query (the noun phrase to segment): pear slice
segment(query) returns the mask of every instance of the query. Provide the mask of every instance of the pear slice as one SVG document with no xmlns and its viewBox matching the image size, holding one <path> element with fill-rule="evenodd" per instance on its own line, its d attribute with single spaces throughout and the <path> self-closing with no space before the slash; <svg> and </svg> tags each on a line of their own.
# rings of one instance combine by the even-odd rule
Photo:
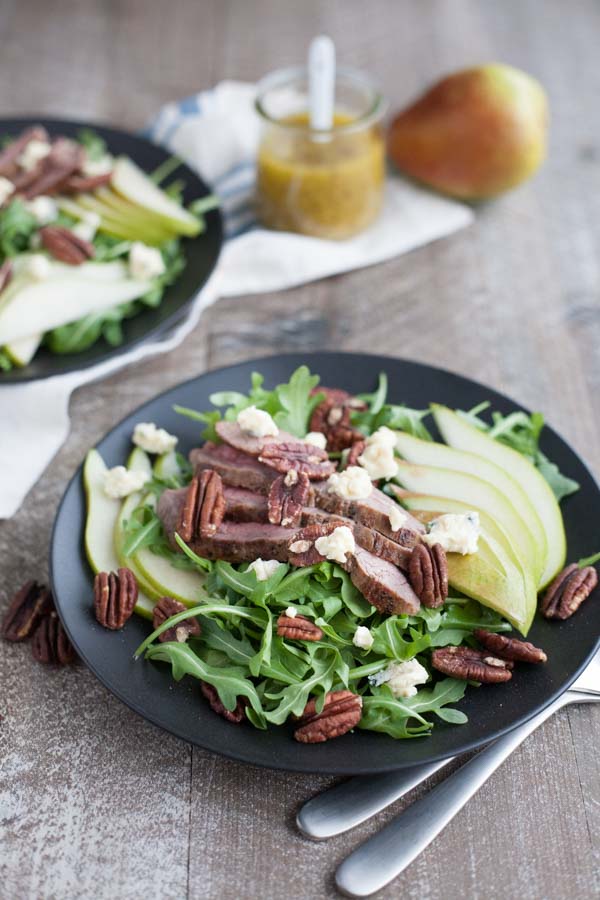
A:
<svg viewBox="0 0 600 900">
<path fill-rule="evenodd" d="M 512 479 L 518 483 L 527 495 L 543 526 L 546 534 L 547 554 L 539 582 L 539 588 L 544 588 L 563 567 L 566 559 L 566 539 L 562 515 L 557 501 L 548 483 L 532 463 L 521 454 L 471 425 L 455 412 L 448 408 L 437 404 L 432 404 L 432 412 L 437 425 L 445 441 L 452 447 L 478 454 L 503 469 Z"/>
<path fill-rule="evenodd" d="M 506 497 L 522 520 L 524 525 L 529 531 L 537 548 L 538 571 L 541 574 L 547 555 L 546 533 L 538 516 L 522 487 L 501 468 L 483 457 L 476 454 L 455 449 L 439 443 L 425 441 L 403 432 L 396 432 L 396 448 L 406 460 L 413 463 L 436 466 L 441 468 L 464 472 L 473 475 L 494 486 Z"/>
<path fill-rule="evenodd" d="M 114 535 L 116 522 L 122 503 L 107 496 L 103 488 L 107 468 L 98 450 L 93 449 L 88 452 L 84 465 L 83 478 L 87 504 L 87 512 L 84 541 L 87 559 L 94 573 L 116 571 L 120 564 L 115 550 Z M 135 610 L 141 616 L 151 619 L 154 602 L 140 590 Z"/>
<path fill-rule="evenodd" d="M 536 547 L 528 529 L 514 508 L 502 493 L 492 485 L 472 475 L 463 472 L 431 466 L 420 466 L 399 459 L 398 470 L 395 480 L 410 491 L 435 495 L 464 502 L 471 508 L 484 510 L 507 531 L 524 567 L 532 573 L 537 583 L 540 571 L 540 566 Z"/>
<path fill-rule="evenodd" d="M 140 240 L 152 244 L 160 244 L 173 237 L 173 232 L 166 229 L 160 221 L 153 220 L 141 210 L 136 215 L 135 211 L 130 215 L 124 215 L 98 200 L 95 196 L 82 194 L 76 196 L 76 201 L 83 210 L 97 214 L 101 220 L 100 228 L 108 228 L 122 230 L 130 240 Z"/>
<path fill-rule="evenodd" d="M 125 556 L 123 549 L 125 540 L 124 531 L 124 524 L 131 516 L 133 512 L 141 503 L 152 506 L 157 501 L 153 494 L 143 495 L 141 491 L 130 495 L 123 501 L 118 517 L 114 533 L 115 551 L 121 565 L 130 567 L 146 591 L 153 599 L 159 599 L 164 596 L 170 596 L 188 606 L 194 606 L 207 596 L 205 588 L 205 577 L 199 572 L 180 569 L 173 567 L 168 559 L 153 553 L 147 548 L 142 548 L 132 557 Z M 152 468 L 148 455 L 139 448 L 135 448 L 129 457 L 128 468 L 151 474 Z"/>
<path fill-rule="evenodd" d="M 5 346 L 4 349 L 15 366 L 20 367 L 24 367 L 30 363 L 38 349 L 43 337 L 43 333 L 38 333 L 21 339 Z"/>
<path fill-rule="evenodd" d="M 152 282 L 130 279 L 111 282 L 100 282 L 78 277 L 52 279 L 27 285 L 13 295 L 9 301 L 0 307 L 0 345 L 6 345 L 40 332 L 44 332 L 79 319 L 90 313 L 100 312 L 137 298 L 148 292 Z"/>
<path fill-rule="evenodd" d="M 153 214 L 158 218 L 170 229 L 179 234 L 190 236 L 195 236 L 200 233 L 202 226 L 197 218 L 173 200 L 162 190 L 134 163 L 128 157 L 118 157 L 113 169 L 111 182 L 114 190 L 132 203 Z"/>
</svg>

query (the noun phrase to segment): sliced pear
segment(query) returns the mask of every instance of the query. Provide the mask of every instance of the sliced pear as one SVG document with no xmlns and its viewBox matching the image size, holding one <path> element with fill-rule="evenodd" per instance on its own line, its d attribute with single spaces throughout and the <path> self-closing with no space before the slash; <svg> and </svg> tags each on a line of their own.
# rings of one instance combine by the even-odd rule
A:
<svg viewBox="0 0 600 900">
<path fill-rule="evenodd" d="M 154 465 L 154 473 L 158 478 L 165 479 L 172 477 L 177 477 L 181 475 L 181 469 L 177 459 L 177 454 L 175 450 L 172 450 L 159 456 Z"/>
<path fill-rule="evenodd" d="M 116 571 L 120 564 L 115 550 L 114 534 L 116 522 L 121 506 L 121 501 L 107 497 L 103 488 L 107 467 L 97 450 L 93 449 L 88 452 L 84 465 L 83 477 L 87 503 L 87 512 L 84 541 L 87 559 L 94 573 L 102 571 Z M 140 589 L 135 609 L 138 614 L 151 619 L 154 603 Z"/>
<path fill-rule="evenodd" d="M 516 551 L 523 564 L 533 575 L 537 583 L 540 571 L 537 549 L 529 531 L 506 497 L 492 485 L 472 475 L 462 472 L 430 466 L 419 466 L 399 459 L 396 481 L 409 490 L 419 493 L 432 494 L 464 502 L 472 508 L 484 510 L 491 517 L 497 520 L 510 536 Z"/>
<path fill-rule="evenodd" d="M 546 534 L 547 554 L 539 582 L 540 588 L 544 588 L 564 565 L 566 558 L 566 539 L 562 515 L 557 501 L 548 483 L 532 463 L 521 454 L 477 429 L 449 408 L 436 404 L 432 404 L 432 411 L 437 425 L 445 441 L 452 447 L 478 454 L 503 469 L 512 479 L 518 483 L 527 495 L 543 526 Z"/>
<path fill-rule="evenodd" d="M 170 596 L 188 606 L 195 605 L 207 596 L 204 585 L 205 579 L 201 573 L 188 570 L 177 569 L 165 558 L 153 553 L 147 548 L 142 548 L 132 557 L 125 556 L 123 549 L 125 539 L 124 534 L 124 524 L 131 516 L 133 512 L 142 502 L 152 506 L 155 501 L 154 495 L 143 496 L 142 492 L 135 492 L 123 501 L 114 532 L 114 541 L 116 553 L 121 565 L 125 565 L 132 569 L 147 594 L 155 599 L 165 596 Z M 135 448 L 129 457 L 128 468 L 151 475 L 152 469 L 148 455 L 139 448 Z"/>
<path fill-rule="evenodd" d="M 114 190 L 132 203 L 152 213 L 157 217 L 170 229 L 179 234 L 194 236 L 200 233 L 201 225 L 198 219 L 173 200 L 162 190 L 136 165 L 128 157 L 119 157 L 116 161 L 112 174 L 111 182 Z"/>
<path fill-rule="evenodd" d="M 541 574 L 547 556 L 546 533 L 536 512 L 519 483 L 513 480 L 504 470 L 487 459 L 474 453 L 458 450 L 443 444 L 422 440 L 406 433 L 397 432 L 396 446 L 400 454 L 409 462 L 464 472 L 477 477 L 493 485 L 507 498 L 530 532 L 537 549 L 538 569 Z"/>
<path fill-rule="evenodd" d="M 454 553 L 447 554 L 449 584 L 462 593 L 477 600 L 483 605 L 494 610 L 510 621 L 513 626 L 526 635 L 535 614 L 537 603 L 535 584 L 532 577 L 526 578 L 519 564 L 505 546 L 486 530 L 484 523 L 488 517 L 481 514 L 481 533 L 479 537 L 477 554 L 464 555 Z M 416 508 L 406 503 L 414 517 L 425 524 L 437 515 L 457 510 L 448 508 L 443 498 L 433 498 L 441 501 L 437 510 Z M 415 496 L 414 503 L 420 502 Z"/>
<path fill-rule="evenodd" d="M 137 298 L 148 292 L 152 282 L 130 279 L 111 282 L 100 282 L 78 278 L 60 278 L 29 284 L 13 295 L 9 302 L 0 306 L 0 345 L 6 345 L 40 332 L 44 332 L 79 319 L 90 313 L 100 312 Z"/>
<path fill-rule="evenodd" d="M 80 206 L 89 212 L 93 212 L 100 216 L 102 225 L 111 228 L 123 229 L 128 235 L 131 240 L 142 240 L 148 243 L 159 244 L 173 237 L 173 232 L 166 229 L 161 222 L 153 219 L 140 209 L 130 206 L 132 213 L 125 215 L 100 201 L 95 196 L 82 194 L 77 195 L 76 199 Z"/>
<path fill-rule="evenodd" d="M 15 366 L 19 367 L 23 367 L 29 364 L 33 358 L 43 338 L 43 334 L 39 333 L 28 337 L 26 337 L 5 346 L 4 349 Z"/>
</svg>

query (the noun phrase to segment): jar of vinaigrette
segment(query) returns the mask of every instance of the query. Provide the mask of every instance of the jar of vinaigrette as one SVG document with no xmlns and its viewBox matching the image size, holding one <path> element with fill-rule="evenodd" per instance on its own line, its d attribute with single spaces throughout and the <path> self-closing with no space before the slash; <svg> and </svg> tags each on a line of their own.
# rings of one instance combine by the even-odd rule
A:
<svg viewBox="0 0 600 900">
<path fill-rule="evenodd" d="M 344 239 L 356 234 L 373 222 L 381 210 L 385 175 L 385 146 L 381 121 L 387 107 L 381 95 L 364 75 L 349 69 L 337 69 L 335 80 L 335 104 L 332 127 L 325 130 L 311 128 L 308 107 L 308 78 L 306 68 L 282 70 L 266 77 L 258 86 L 256 108 L 264 124 L 258 153 L 256 198 L 258 218 L 266 227 L 330 239 Z"/>
</svg>

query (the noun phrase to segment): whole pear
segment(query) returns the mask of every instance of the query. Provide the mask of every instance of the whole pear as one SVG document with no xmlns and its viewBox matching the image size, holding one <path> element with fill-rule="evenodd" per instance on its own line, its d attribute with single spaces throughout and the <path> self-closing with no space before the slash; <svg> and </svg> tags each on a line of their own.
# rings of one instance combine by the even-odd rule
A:
<svg viewBox="0 0 600 900">
<path fill-rule="evenodd" d="M 389 128 L 388 151 L 393 162 L 407 174 L 446 194 L 465 199 L 481 199 L 500 194 L 527 179 L 537 170 L 546 156 L 548 111 L 547 97 L 539 82 L 524 72 L 505 64 L 489 64 L 455 73 L 438 82 L 411 106 L 397 115 Z"/>
</svg>

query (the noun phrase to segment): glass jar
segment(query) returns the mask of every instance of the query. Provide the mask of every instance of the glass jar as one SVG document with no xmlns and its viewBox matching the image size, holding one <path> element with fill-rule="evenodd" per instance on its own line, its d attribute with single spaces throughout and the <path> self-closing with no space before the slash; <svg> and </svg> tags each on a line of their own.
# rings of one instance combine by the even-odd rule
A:
<svg viewBox="0 0 600 900">
<path fill-rule="evenodd" d="M 381 209 L 385 174 L 385 145 L 381 121 L 387 107 L 383 98 L 367 77 L 351 69 L 339 69 L 336 74 L 334 122 L 330 130 L 311 130 L 308 111 L 308 81 L 306 68 L 294 68 L 273 73 L 260 81 L 255 105 L 263 123 L 257 166 L 257 211 L 259 219 L 267 227 L 331 239 L 345 239 L 361 231 L 377 217 Z"/>
</svg>

